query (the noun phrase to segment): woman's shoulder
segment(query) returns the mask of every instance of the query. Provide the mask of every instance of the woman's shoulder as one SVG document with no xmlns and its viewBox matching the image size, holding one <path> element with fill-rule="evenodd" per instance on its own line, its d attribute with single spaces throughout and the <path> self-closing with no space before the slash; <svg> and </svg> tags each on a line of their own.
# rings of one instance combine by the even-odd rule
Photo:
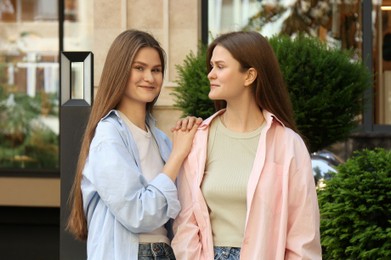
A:
<svg viewBox="0 0 391 260">
<path fill-rule="evenodd" d="M 263 115 L 265 119 L 266 123 L 266 127 L 269 131 L 273 131 L 278 138 L 286 138 L 294 140 L 301 140 L 301 138 L 300 134 L 296 132 L 292 129 L 284 124 L 279 118 L 272 113 L 266 110 L 263 110 Z"/>
<path fill-rule="evenodd" d="M 202 122 L 198 128 L 198 130 L 204 130 L 208 129 L 214 120 L 216 118 L 221 114 L 225 112 L 225 109 L 221 109 L 223 110 L 220 110 L 209 116 L 209 117 L 202 121 Z"/>
<path fill-rule="evenodd" d="M 301 135 L 295 131 L 290 128 L 286 126 L 281 126 L 281 128 L 280 128 L 282 132 L 282 134 L 286 136 L 286 137 L 296 141 L 302 140 Z"/>
<path fill-rule="evenodd" d="M 296 142 L 303 142 L 303 138 L 302 138 L 301 134 L 288 127 L 284 126 L 282 131 L 284 136 L 287 138 L 292 140 Z"/>
<path fill-rule="evenodd" d="M 126 132 L 123 125 L 125 123 L 114 113 L 110 113 L 107 115 L 99 121 L 95 130 L 95 135 L 94 139 L 116 139 L 120 138 L 123 139 Z"/>
<path fill-rule="evenodd" d="M 113 115 L 109 115 L 101 119 L 97 125 L 96 130 L 96 131 L 109 132 L 117 130 L 121 125 L 121 121 L 120 123 L 119 118 L 117 118 Z"/>
<path fill-rule="evenodd" d="M 281 146 L 285 147 L 290 146 L 296 147 L 307 148 L 307 147 L 303 138 L 299 133 L 286 126 L 283 125 L 278 122 L 273 122 L 271 129 L 273 129 L 275 134 L 274 135 L 275 139 L 279 141 Z"/>
</svg>

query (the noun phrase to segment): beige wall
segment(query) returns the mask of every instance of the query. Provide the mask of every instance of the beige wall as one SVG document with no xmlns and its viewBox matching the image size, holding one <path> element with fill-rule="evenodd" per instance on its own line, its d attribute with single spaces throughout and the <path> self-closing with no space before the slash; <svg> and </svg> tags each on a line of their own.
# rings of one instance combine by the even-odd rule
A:
<svg viewBox="0 0 391 260">
<path fill-rule="evenodd" d="M 116 0 L 94 0 L 94 44 L 93 48 L 94 56 L 94 82 L 98 85 L 106 53 L 111 43 L 118 34 L 126 29 L 137 29 L 146 31 L 154 35 L 159 41 L 167 54 L 167 69 L 165 77 L 165 82 L 160 96 L 154 110 L 154 115 L 158 121 L 158 127 L 160 128 L 170 136 L 169 128 L 173 126 L 180 116 L 181 112 L 173 108 L 173 98 L 170 94 L 175 86 L 175 82 L 177 75 L 175 68 L 177 64 L 182 64 L 185 57 L 190 51 L 196 51 L 200 39 L 201 15 L 200 0 L 124 0 L 120 1 Z"/>
<path fill-rule="evenodd" d="M 124 30 L 132 28 L 148 31 L 158 39 L 167 53 L 168 63 L 168 68 L 163 89 L 154 110 L 154 115 L 158 121 L 158 126 L 170 136 L 170 130 L 182 113 L 173 108 L 173 100 L 170 94 L 175 86 L 176 75 L 175 64 L 181 64 L 187 54 L 191 51 L 196 51 L 200 38 L 201 15 L 200 10 L 200 0 L 94 0 L 94 38 L 93 42 L 94 64 L 94 82 L 98 85 L 106 53 L 111 43 L 118 34 Z M 0 205 L 35 206 L 41 206 L 56 207 L 60 205 L 60 179 L 32 178 L 0 178 Z"/>
</svg>

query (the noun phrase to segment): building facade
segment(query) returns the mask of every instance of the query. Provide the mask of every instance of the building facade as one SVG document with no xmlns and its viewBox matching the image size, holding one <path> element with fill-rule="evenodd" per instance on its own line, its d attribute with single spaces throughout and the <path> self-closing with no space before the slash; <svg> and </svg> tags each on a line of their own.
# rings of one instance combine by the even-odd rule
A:
<svg viewBox="0 0 391 260">
<path fill-rule="evenodd" d="M 330 1 L 270 1 L 264 2 L 257 0 L 50 0 L 0 0 L 0 214 L 0 227 L 9 227 L 10 220 L 17 215 L 34 216 L 38 219 L 45 215 L 54 217 L 50 220 L 38 222 L 46 227 L 48 223 L 55 229 L 59 229 L 59 223 L 55 221 L 61 205 L 60 190 L 61 185 L 59 155 L 59 134 L 60 52 L 91 51 L 94 55 L 93 82 L 97 90 L 104 61 L 110 44 L 121 31 L 133 28 L 150 32 L 159 40 L 167 54 L 167 69 L 163 88 L 154 111 L 158 126 L 170 136 L 169 130 L 181 116 L 181 112 L 174 107 L 175 100 L 171 93 L 176 86 L 177 74 L 176 66 L 181 64 L 190 51 L 196 53 L 200 42 L 208 43 L 212 37 L 222 32 L 242 29 L 262 10 L 260 18 L 274 12 L 285 18 L 295 15 L 309 21 L 317 36 L 324 40 L 332 38 L 334 45 L 343 48 L 354 48 L 374 74 L 372 88 L 366 93 L 367 105 L 361 117 L 361 130 L 338 147 L 346 153 L 364 147 L 382 146 L 390 148 L 391 118 L 391 2 L 386 0 L 382 2 L 345 0 L 339 3 Z M 260 31 L 267 36 L 280 32 L 282 23 L 265 23 Z M 15 229 L 9 229 L 0 240 L 4 250 L 13 248 L 7 236 L 14 233 Z M 31 223 L 24 218 L 20 218 L 20 224 Z M 329 17 L 326 22 L 318 17 Z M 52 252 L 56 254 L 59 248 L 55 247 Z M 286 10 L 279 13 L 275 10 Z"/>
</svg>

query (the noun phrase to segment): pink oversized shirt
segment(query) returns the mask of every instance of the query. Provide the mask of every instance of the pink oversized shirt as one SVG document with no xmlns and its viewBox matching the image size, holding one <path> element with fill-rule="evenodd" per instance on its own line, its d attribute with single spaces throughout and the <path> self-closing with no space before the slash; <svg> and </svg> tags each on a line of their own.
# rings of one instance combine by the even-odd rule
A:
<svg viewBox="0 0 391 260">
<path fill-rule="evenodd" d="M 247 260 L 312 259 L 310 260 L 322 259 L 320 242 L 319 219 L 319 211 L 310 157 L 307 149 L 303 141 L 298 134 L 286 127 L 271 113 L 263 111 L 267 126 L 262 130 L 253 167 L 249 179 L 247 189 L 247 210 L 244 235 L 241 248 L 240 259 Z M 218 115 L 225 111 L 221 110 L 203 122 L 196 133 L 192 149 L 183 166 L 183 171 L 178 177 L 178 189 L 182 210 L 174 222 L 174 237 L 172 244 L 177 260 L 209 260 L 214 259 L 212 230 L 209 217 L 208 208 L 200 187 L 202 182 L 207 154 L 207 142 L 210 123 Z"/>
</svg>

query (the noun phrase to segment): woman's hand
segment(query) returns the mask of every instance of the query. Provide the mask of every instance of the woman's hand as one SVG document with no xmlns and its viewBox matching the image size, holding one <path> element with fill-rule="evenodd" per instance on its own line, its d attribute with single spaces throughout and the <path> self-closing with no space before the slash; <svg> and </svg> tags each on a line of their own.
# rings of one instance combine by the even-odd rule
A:
<svg viewBox="0 0 391 260">
<path fill-rule="evenodd" d="M 173 146 L 172 153 L 179 156 L 181 158 L 185 159 L 190 151 L 195 133 L 198 127 L 202 123 L 202 119 L 192 116 L 188 116 L 177 121 L 176 125 L 171 130 L 173 134 Z"/>
<path fill-rule="evenodd" d="M 171 127 L 171 132 L 173 132 L 177 130 L 179 130 L 186 131 L 184 130 L 190 131 L 193 127 L 195 125 L 198 127 L 202 122 L 202 118 L 198 117 L 190 116 L 188 116 L 184 118 L 178 120 L 176 124 L 172 129 Z"/>
<path fill-rule="evenodd" d="M 193 139 L 199 125 L 201 124 L 202 120 L 201 118 L 191 117 L 187 117 L 182 119 L 177 122 L 176 126 L 171 129 L 173 136 L 172 135 L 173 145 L 172 150 L 170 156 L 165 165 L 162 171 L 167 174 L 173 181 L 175 181 L 183 162 L 189 153 L 192 147 Z"/>
</svg>

